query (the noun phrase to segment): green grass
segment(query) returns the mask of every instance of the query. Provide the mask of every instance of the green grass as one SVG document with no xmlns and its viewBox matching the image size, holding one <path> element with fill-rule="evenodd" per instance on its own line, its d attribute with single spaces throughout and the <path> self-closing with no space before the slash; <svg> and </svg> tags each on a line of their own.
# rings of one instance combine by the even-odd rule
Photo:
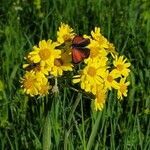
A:
<svg viewBox="0 0 150 150">
<path fill-rule="evenodd" d="M 6 1 L 2 0 L 0 7 L 0 97 L 0 150 L 20 150 L 25 149 L 34 150 L 47 149 L 82 150 L 98 150 L 105 149 L 118 150 L 137 149 L 146 150 L 150 149 L 150 60 L 150 12 L 149 10 L 150 4 L 148 0 L 70 0 L 45 0 L 41 2 L 41 10 L 32 2 L 26 0 L 24 1 L 18 0 L 15 4 L 15 0 Z M 65 87 L 60 86 L 60 95 L 55 95 L 51 94 L 43 98 L 32 98 L 24 95 L 20 89 L 20 85 L 19 80 L 22 76 L 24 72 L 22 66 L 26 53 L 30 51 L 33 45 L 37 44 L 40 39 L 56 39 L 56 32 L 61 22 L 68 23 L 77 33 L 81 34 L 85 33 L 89 34 L 95 26 L 99 26 L 104 36 L 114 43 L 117 50 L 120 54 L 124 54 L 132 64 L 130 77 L 129 79 L 131 83 L 129 88 L 128 97 L 124 101 L 118 102 L 115 93 L 109 93 L 108 99 L 102 112 L 96 112 L 92 111 L 90 100 L 87 96 L 72 90 L 69 86 Z M 68 85 L 67 80 L 61 80 L 58 82 Z"/>
</svg>

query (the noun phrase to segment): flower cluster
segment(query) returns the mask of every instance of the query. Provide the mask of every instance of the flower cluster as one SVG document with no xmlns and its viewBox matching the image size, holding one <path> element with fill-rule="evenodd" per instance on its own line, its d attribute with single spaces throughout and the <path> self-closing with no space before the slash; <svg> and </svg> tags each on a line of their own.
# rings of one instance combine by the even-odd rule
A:
<svg viewBox="0 0 150 150">
<path fill-rule="evenodd" d="M 21 80 L 22 86 L 25 92 L 31 96 L 40 95 L 46 95 L 52 87 L 49 83 L 48 77 L 55 78 L 55 79 L 63 75 L 64 71 L 73 71 L 74 73 L 78 72 L 78 74 L 74 74 L 73 79 L 72 78 L 73 83 L 79 83 L 80 87 L 86 92 L 92 93 L 95 97 L 94 102 L 95 110 L 102 110 L 106 100 L 108 91 L 113 89 L 117 90 L 118 99 L 123 99 L 123 96 L 127 96 L 127 88 L 129 84 L 127 80 L 130 70 L 130 64 L 124 56 L 119 56 L 115 49 L 114 45 L 107 40 L 101 33 L 99 27 L 95 27 L 94 31 L 91 31 L 91 35 L 87 35 L 79 36 L 74 33 L 73 29 L 66 24 L 62 23 L 57 32 L 57 40 L 55 41 L 50 40 L 45 41 L 45 40 L 40 41 L 38 45 L 33 47 L 32 51 L 28 53 L 28 54 L 25 58 L 27 63 L 22 66 L 25 70 L 25 74 Z M 77 60 L 80 64 L 80 70 L 74 69 L 74 66 L 79 64 L 74 63 L 73 60 Z M 86 52 L 90 52 L 87 56 Z"/>
<path fill-rule="evenodd" d="M 96 110 L 101 110 L 103 107 L 106 100 L 107 95 L 107 91 L 110 90 L 114 89 L 118 91 L 117 93 L 118 99 L 123 99 L 123 96 L 127 96 L 127 87 L 129 84 L 128 80 L 127 82 L 126 80 L 128 76 L 130 71 L 129 68 L 130 64 L 124 56 L 119 56 L 115 49 L 114 45 L 107 40 L 100 32 L 100 28 L 95 27 L 95 31 L 91 31 L 91 36 L 87 36 L 90 40 L 90 45 L 89 43 L 88 47 L 90 50 L 90 54 L 89 58 L 84 60 L 85 64 L 86 64 L 82 71 L 81 71 L 79 75 L 74 76 L 73 82 L 75 83 L 80 82 L 81 88 L 85 90 L 86 92 L 90 92 L 95 95 L 95 100 L 94 105 Z"/>
</svg>

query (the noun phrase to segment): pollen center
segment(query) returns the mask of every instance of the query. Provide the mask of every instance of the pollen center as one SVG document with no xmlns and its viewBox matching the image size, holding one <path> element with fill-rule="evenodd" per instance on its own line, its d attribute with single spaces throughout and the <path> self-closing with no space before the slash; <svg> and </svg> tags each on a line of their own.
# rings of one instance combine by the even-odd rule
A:
<svg viewBox="0 0 150 150">
<path fill-rule="evenodd" d="M 54 63 L 56 67 L 57 65 L 58 67 L 63 65 L 63 61 L 60 59 L 55 59 Z"/>
<path fill-rule="evenodd" d="M 94 67 L 90 67 L 89 66 L 88 71 L 87 73 L 91 76 L 95 76 L 96 74 L 96 69 Z"/>
<path fill-rule="evenodd" d="M 113 77 L 109 75 L 108 74 L 107 79 L 110 83 L 111 82 L 113 81 Z"/>
<path fill-rule="evenodd" d="M 39 54 L 41 59 L 44 60 L 46 60 L 50 57 L 51 53 L 49 50 L 50 49 L 45 48 L 45 49 L 40 50 Z"/>
<path fill-rule="evenodd" d="M 33 87 L 34 81 L 34 79 L 32 78 L 29 79 L 29 78 L 25 80 L 23 85 L 24 85 L 25 90 L 26 89 L 29 89 Z"/>
<path fill-rule="evenodd" d="M 123 85 L 120 86 L 120 92 L 123 93 L 126 91 L 127 87 L 127 86 L 123 84 Z"/>
<path fill-rule="evenodd" d="M 63 36 L 64 41 L 67 41 L 71 38 L 66 34 L 64 35 Z"/>
<path fill-rule="evenodd" d="M 117 66 L 117 70 L 122 71 L 123 69 L 123 65 L 119 64 Z"/>
</svg>

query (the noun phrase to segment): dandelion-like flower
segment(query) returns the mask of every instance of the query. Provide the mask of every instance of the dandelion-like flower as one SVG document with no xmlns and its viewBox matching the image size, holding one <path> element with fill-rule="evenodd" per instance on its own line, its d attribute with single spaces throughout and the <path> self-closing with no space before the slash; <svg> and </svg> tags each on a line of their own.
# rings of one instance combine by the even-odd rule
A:
<svg viewBox="0 0 150 150">
<path fill-rule="evenodd" d="M 118 56 L 120 57 L 116 56 L 114 61 L 113 62 L 113 63 L 115 67 L 114 71 L 119 74 L 125 76 L 123 77 L 127 77 L 129 75 L 130 69 L 129 68 L 131 64 L 127 62 L 126 63 L 127 59 L 122 56 Z"/>
<path fill-rule="evenodd" d="M 130 83 L 129 81 L 127 82 L 126 83 L 126 78 L 121 78 L 120 82 L 118 84 L 118 94 L 117 92 L 118 99 L 121 99 L 122 101 L 123 97 L 124 95 L 126 98 L 128 90 L 127 88 Z"/>
<path fill-rule="evenodd" d="M 98 42 L 98 44 L 101 49 L 106 48 L 108 48 L 108 42 L 106 38 L 100 33 L 100 28 L 97 27 L 96 26 L 94 31 L 91 31 L 91 34 L 94 40 Z"/>
<path fill-rule="evenodd" d="M 97 57 L 101 58 L 102 57 L 106 57 L 108 53 L 107 53 L 105 49 L 100 47 L 98 41 L 90 39 L 90 44 L 87 46 L 90 50 L 90 55 L 88 59 L 86 60 L 91 59 L 95 59 Z"/>
<path fill-rule="evenodd" d="M 86 64 L 89 60 L 90 59 L 94 59 L 98 57 L 99 58 L 103 57 L 107 57 L 108 51 L 107 53 L 106 49 L 109 48 L 109 44 L 108 46 L 109 43 L 105 37 L 100 33 L 100 28 L 95 27 L 95 30 L 93 31 L 91 31 L 91 36 L 93 37 L 89 37 L 90 41 L 90 44 L 87 46 L 90 50 L 90 55 L 88 59 L 86 60 L 85 61 Z M 87 35 L 86 37 L 88 37 Z"/>
<path fill-rule="evenodd" d="M 75 35 L 72 28 L 67 24 L 61 23 L 61 26 L 59 27 L 59 31 L 57 31 L 57 42 L 60 44 L 64 43 L 64 42 L 72 40 Z"/>
<path fill-rule="evenodd" d="M 61 57 L 60 54 L 61 56 L 61 51 L 57 49 L 56 51 L 55 47 L 57 46 L 57 43 L 55 42 L 50 41 L 52 40 L 48 40 L 47 42 L 44 40 L 43 40 L 39 42 L 39 47 L 35 46 L 33 47 L 33 51 L 29 53 L 28 58 L 31 62 L 36 63 L 40 63 L 41 66 L 47 66 L 48 64 L 49 68 L 54 65 L 54 61 L 56 58 L 60 58 Z"/>
<path fill-rule="evenodd" d="M 21 80 L 22 86 L 21 87 L 25 90 L 23 91 L 31 96 L 33 96 L 38 95 L 38 91 L 40 84 L 41 83 L 37 82 L 37 76 L 33 71 L 29 72 L 27 71 Z"/>
<path fill-rule="evenodd" d="M 117 89 L 118 89 L 118 84 L 116 80 L 115 79 L 121 76 L 113 71 L 109 72 L 108 69 L 105 73 L 104 81 L 105 83 L 105 87 L 109 89 L 110 90 L 112 90 L 112 88 Z"/>
<path fill-rule="evenodd" d="M 26 94 L 29 94 L 30 96 L 41 95 L 45 95 L 49 92 L 48 91 L 51 87 L 48 83 L 48 79 L 46 78 L 44 74 L 39 72 L 40 73 L 36 73 L 33 71 L 27 71 L 21 80 L 22 86 L 21 86 Z"/>
<path fill-rule="evenodd" d="M 80 75 L 74 76 L 73 82 L 75 82 L 73 83 L 81 82 L 81 88 L 83 89 L 87 92 L 93 92 L 91 93 L 96 94 L 96 89 L 97 85 L 103 86 L 103 79 L 102 79 L 106 71 L 106 66 L 104 65 L 105 63 L 101 60 L 96 59 L 94 60 L 89 62 L 88 64 L 83 70 Z"/>
<path fill-rule="evenodd" d="M 48 81 L 47 78 L 42 78 L 42 80 L 40 84 L 40 87 L 38 93 L 40 96 L 44 96 L 48 94 L 50 89 L 52 88 L 51 84 L 50 86 Z"/>
<path fill-rule="evenodd" d="M 67 52 L 63 52 L 65 53 L 62 53 L 61 58 L 57 59 L 54 60 L 54 65 L 51 70 L 51 75 L 52 75 L 56 76 L 54 77 L 61 76 L 63 75 L 63 71 L 72 71 L 73 66 L 71 62 L 72 61 L 71 57 L 72 56 L 67 53 Z"/>
<path fill-rule="evenodd" d="M 106 49 L 108 53 L 110 53 L 113 58 L 115 58 L 115 55 L 116 57 L 118 53 L 116 52 L 115 47 L 113 43 L 109 43 L 108 41 L 108 48 Z"/>
</svg>

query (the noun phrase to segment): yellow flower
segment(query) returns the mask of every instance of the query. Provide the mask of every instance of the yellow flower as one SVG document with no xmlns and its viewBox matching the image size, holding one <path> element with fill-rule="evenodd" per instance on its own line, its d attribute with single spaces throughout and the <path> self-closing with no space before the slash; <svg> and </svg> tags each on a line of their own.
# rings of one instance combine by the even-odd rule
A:
<svg viewBox="0 0 150 150">
<path fill-rule="evenodd" d="M 108 53 L 110 53 L 113 58 L 115 58 L 116 55 L 117 57 L 118 53 L 116 51 L 113 43 L 109 43 L 108 41 L 108 48 L 106 49 Z"/>
<path fill-rule="evenodd" d="M 94 101 L 94 106 L 96 111 L 99 110 L 101 111 L 103 109 L 106 99 L 106 90 L 101 88 L 102 87 L 99 88 L 98 86 L 96 93 L 96 97 Z"/>
<path fill-rule="evenodd" d="M 43 82 L 41 82 L 39 90 L 39 95 L 43 96 L 48 94 L 49 92 L 49 91 L 52 87 L 53 86 L 49 85 L 48 80 L 46 81 L 47 80 L 44 81 L 43 79 Z"/>
<path fill-rule="evenodd" d="M 115 79 L 119 77 L 120 77 L 120 75 L 115 73 L 116 72 L 112 71 L 109 73 L 108 69 L 105 74 L 104 80 L 105 82 L 105 87 L 109 89 L 110 90 L 113 88 L 118 89 L 118 84 L 116 80 Z"/>
<path fill-rule="evenodd" d="M 90 39 L 90 44 L 87 46 L 90 50 L 90 55 L 88 59 L 86 60 L 91 59 L 95 59 L 96 57 L 100 57 L 98 58 L 102 57 L 106 57 L 107 55 L 107 53 L 105 49 L 103 48 L 101 48 L 101 47 L 98 42 L 98 41 Z"/>
<path fill-rule="evenodd" d="M 33 71 L 27 71 L 24 76 L 21 80 L 22 86 L 21 86 L 24 90 L 25 93 L 31 95 L 29 96 L 34 96 L 39 94 L 42 95 L 46 94 L 48 93 L 48 89 L 50 89 L 50 86 L 48 84 L 48 80 L 43 73 L 40 72 L 36 73 Z"/>
<path fill-rule="evenodd" d="M 102 77 L 104 76 L 106 70 L 106 66 L 104 66 L 104 62 L 98 59 L 93 59 L 95 60 L 90 61 L 88 64 L 83 70 L 80 75 L 76 76 L 74 76 L 73 83 L 81 82 L 81 88 L 85 90 L 87 92 L 93 92 L 91 93 L 96 94 L 96 89 L 97 85 L 102 86 L 103 86 L 103 81 Z"/>
<path fill-rule="evenodd" d="M 64 43 L 64 42 L 72 40 L 75 34 L 74 35 L 73 30 L 69 25 L 62 23 L 61 24 L 60 28 L 59 26 L 59 31 L 57 31 L 57 42 L 60 44 Z"/>
<path fill-rule="evenodd" d="M 127 68 L 130 67 L 131 64 L 130 63 L 126 63 L 127 59 L 125 57 L 125 60 L 123 56 L 120 56 L 119 58 L 116 56 L 114 61 L 113 62 L 113 63 L 116 68 L 115 67 L 114 71 L 119 74 L 125 76 L 123 77 L 127 77 L 130 71 L 131 70 Z"/>
<path fill-rule="evenodd" d="M 39 95 L 38 94 L 38 90 L 40 85 L 38 81 L 37 83 L 37 77 L 35 73 L 31 71 L 32 72 L 26 72 L 24 76 L 21 80 L 22 86 L 21 87 L 25 90 L 23 91 L 31 96 Z"/>
<path fill-rule="evenodd" d="M 98 58 L 105 57 L 107 56 L 108 52 L 106 50 L 109 46 L 108 47 L 108 42 L 106 38 L 100 33 L 100 28 L 95 27 L 95 29 L 96 30 L 92 31 L 91 32 L 92 37 L 89 37 L 86 35 L 83 37 L 88 37 L 90 39 L 90 44 L 87 46 L 90 50 L 90 54 L 89 58 L 85 60 L 85 64 L 86 63 L 90 60 L 88 59 L 94 59 L 98 57 Z"/>
<path fill-rule="evenodd" d="M 41 66 L 45 66 L 48 65 L 50 67 L 54 65 L 54 59 L 59 58 L 60 58 L 61 51 L 60 50 L 56 50 L 55 48 L 57 45 L 56 43 L 51 41 L 52 40 L 48 40 L 47 42 L 44 40 L 43 40 L 39 42 L 39 47 L 35 46 L 33 47 L 33 51 L 29 53 L 28 58 L 31 62 L 36 63 L 40 63 Z"/>
<path fill-rule="evenodd" d="M 98 42 L 98 44 L 101 49 L 108 48 L 108 42 L 106 38 L 100 33 L 100 28 L 97 27 L 96 26 L 94 31 L 91 31 L 91 34 L 94 40 Z"/>
<path fill-rule="evenodd" d="M 120 82 L 118 84 L 119 86 L 117 95 L 119 100 L 120 98 L 122 101 L 123 97 L 124 95 L 126 97 L 127 96 L 127 92 L 128 92 L 127 88 L 130 83 L 131 82 L 126 82 L 125 84 L 126 78 L 121 78 Z"/>
<path fill-rule="evenodd" d="M 71 63 L 72 59 L 70 54 L 66 51 L 67 52 L 65 52 L 61 54 L 61 58 L 57 59 L 54 60 L 54 65 L 51 70 L 51 74 L 55 76 L 55 77 L 60 76 L 62 76 L 64 70 L 65 71 L 72 71 L 73 65 Z"/>
<path fill-rule="evenodd" d="M 37 73 L 36 74 L 37 78 L 37 82 L 39 82 L 38 93 L 39 95 L 43 96 L 49 93 L 48 90 L 52 88 L 52 86 L 50 86 L 48 80 L 43 73 L 39 72 Z"/>
</svg>

